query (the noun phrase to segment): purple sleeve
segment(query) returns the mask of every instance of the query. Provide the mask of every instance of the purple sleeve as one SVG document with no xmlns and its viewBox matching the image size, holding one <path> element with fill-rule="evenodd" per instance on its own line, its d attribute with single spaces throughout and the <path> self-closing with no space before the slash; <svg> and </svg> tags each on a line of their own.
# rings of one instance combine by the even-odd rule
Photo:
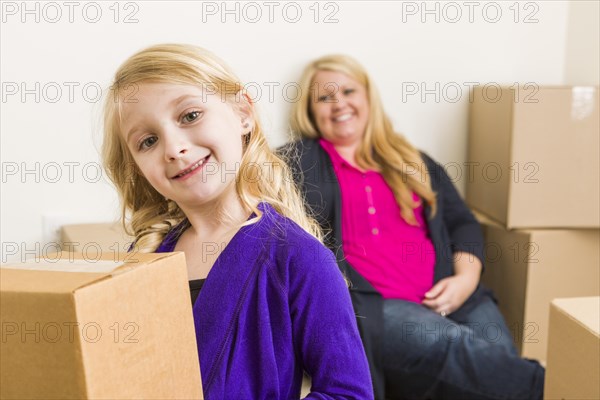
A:
<svg viewBox="0 0 600 400">
<path fill-rule="evenodd" d="M 368 363 L 360 337 L 347 285 L 337 265 L 333 253 L 316 240 L 307 241 L 290 257 L 289 286 L 289 299 L 295 350 L 300 356 L 305 370 L 312 378 L 311 393 L 305 398 L 310 399 L 373 399 L 373 392 Z"/>
</svg>

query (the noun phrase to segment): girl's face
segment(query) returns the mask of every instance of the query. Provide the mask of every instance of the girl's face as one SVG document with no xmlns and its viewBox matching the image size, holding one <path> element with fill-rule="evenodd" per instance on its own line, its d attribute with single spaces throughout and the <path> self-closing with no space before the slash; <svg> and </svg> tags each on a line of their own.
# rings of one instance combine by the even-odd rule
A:
<svg viewBox="0 0 600 400">
<path fill-rule="evenodd" d="M 331 71 L 321 70 L 315 74 L 311 88 L 311 108 L 317 128 L 323 138 L 336 145 L 346 146 L 359 144 L 365 133 L 369 117 L 369 104 L 365 86 L 343 73 Z"/>
<path fill-rule="evenodd" d="M 123 111 L 121 131 L 127 145 L 139 169 L 152 186 L 162 195 L 175 201 L 183 210 L 207 204 L 218 199 L 235 179 L 242 156 L 242 136 L 251 131 L 253 123 L 247 105 L 236 110 L 218 94 L 208 94 L 198 86 L 163 83 L 141 83 L 133 100 L 123 97 Z"/>
</svg>

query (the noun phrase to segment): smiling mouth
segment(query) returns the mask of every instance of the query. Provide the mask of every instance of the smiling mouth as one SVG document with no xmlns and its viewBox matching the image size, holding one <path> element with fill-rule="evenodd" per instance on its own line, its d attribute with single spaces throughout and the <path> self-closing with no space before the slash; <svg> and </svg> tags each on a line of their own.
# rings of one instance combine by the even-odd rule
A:
<svg viewBox="0 0 600 400">
<path fill-rule="evenodd" d="M 171 178 L 173 179 L 179 179 L 187 176 L 200 169 L 207 162 L 211 155 L 212 154 L 208 154 L 208 155 L 200 160 L 193 164 L 189 167 L 181 171 L 176 175 Z"/>
<path fill-rule="evenodd" d="M 350 113 L 347 113 L 343 114 L 334 118 L 333 119 L 334 122 L 343 122 L 347 121 L 352 118 L 353 115 Z"/>
</svg>

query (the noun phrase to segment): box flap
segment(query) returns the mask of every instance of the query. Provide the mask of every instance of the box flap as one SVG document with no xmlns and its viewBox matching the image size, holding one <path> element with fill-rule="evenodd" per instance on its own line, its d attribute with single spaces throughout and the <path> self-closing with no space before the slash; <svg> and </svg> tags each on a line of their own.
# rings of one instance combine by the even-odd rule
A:
<svg viewBox="0 0 600 400">
<path fill-rule="evenodd" d="M 555 299 L 551 303 L 561 310 L 567 315 L 576 320 L 597 336 L 600 336 L 600 297 L 581 297 L 577 298 L 567 298 Z"/>
<path fill-rule="evenodd" d="M 46 259 L 33 258 L 21 263 L 13 263 L 0 266 L 0 268 L 26 270 L 54 271 L 67 272 L 105 273 L 113 271 L 124 264 L 122 261 L 106 260 L 91 261 L 83 259 L 60 259 L 53 261 Z"/>
<path fill-rule="evenodd" d="M 25 292 L 56 293 L 73 292 L 78 289 L 99 281 L 128 271 L 139 266 L 157 261 L 171 255 L 170 253 L 145 254 L 139 253 L 126 253 L 100 254 L 93 257 L 79 253 L 62 252 L 49 254 L 43 259 L 34 259 L 18 264 L 8 264 L 0 266 L 0 290 L 8 292 Z"/>
<path fill-rule="evenodd" d="M 142 398 L 147 399 L 202 399 L 201 379 L 192 309 L 189 295 L 187 272 L 184 253 L 168 254 L 160 260 L 145 264 L 144 268 L 137 268 L 77 291 L 74 295 L 78 322 L 93 324 L 99 328 L 92 335 L 99 332 L 92 340 L 82 341 L 82 357 L 85 361 L 85 375 L 90 399 Z"/>
<path fill-rule="evenodd" d="M 53 271 L 30 270 L 2 268 L 0 270 L 0 290 L 3 292 L 26 292 L 49 293 L 61 293 L 72 292 L 81 287 L 102 279 L 110 275 L 110 273 L 61 272 Z"/>
</svg>

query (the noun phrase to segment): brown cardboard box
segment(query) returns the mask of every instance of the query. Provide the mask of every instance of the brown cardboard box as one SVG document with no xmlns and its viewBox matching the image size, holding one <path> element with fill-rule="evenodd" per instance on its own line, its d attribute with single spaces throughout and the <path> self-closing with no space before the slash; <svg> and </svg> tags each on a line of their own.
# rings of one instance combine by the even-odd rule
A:
<svg viewBox="0 0 600 400">
<path fill-rule="evenodd" d="M 83 254 L 63 252 L 51 255 L 45 260 L 31 260 L 21 264 L 3 265 L 0 269 L 0 312 L 2 323 L 0 370 L 0 398 L 6 399 L 197 399 L 202 397 L 200 373 L 184 253 L 140 254 L 105 253 L 93 260 L 85 259 Z"/>
<path fill-rule="evenodd" d="M 66 225 L 61 228 L 61 241 L 63 246 L 63 250 L 88 253 L 89 252 L 97 252 L 100 250 L 103 252 L 114 252 L 116 253 L 128 251 L 133 239 L 125 233 L 121 223 L 116 222 L 112 223 L 104 223 L 86 224 Z"/>
<path fill-rule="evenodd" d="M 527 87 L 502 88 L 500 92 L 493 87 L 479 87 L 474 90 L 470 113 L 470 125 L 468 153 L 468 176 L 466 196 L 468 204 L 510 228 L 600 228 L 600 140 L 598 87 Z"/>
<path fill-rule="evenodd" d="M 515 339 L 515 343 L 523 356 L 544 362 L 546 357 L 549 304 L 554 298 L 565 297 L 596 296 L 600 294 L 600 230 L 525 230 L 509 231 L 495 222 L 484 222 L 482 226 L 486 240 L 485 255 L 485 271 L 482 277 L 482 282 L 493 290 L 498 300 L 499 307 Z"/>
<path fill-rule="evenodd" d="M 547 369 L 545 381 L 545 399 L 600 399 L 600 297 L 588 297 L 584 298 L 557 299 L 552 302 L 550 313 L 549 343 Z"/>
</svg>

